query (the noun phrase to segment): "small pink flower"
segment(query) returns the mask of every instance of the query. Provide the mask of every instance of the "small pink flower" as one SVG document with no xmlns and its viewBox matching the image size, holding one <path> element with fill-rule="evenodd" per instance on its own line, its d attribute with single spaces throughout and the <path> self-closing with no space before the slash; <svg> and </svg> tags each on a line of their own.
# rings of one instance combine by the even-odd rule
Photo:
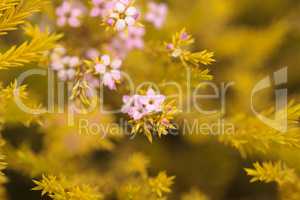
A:
<svg viewBox="0 0 300 200">
<path fill-rule="evenodd" d="M 188 33 L 184 32 L 180 35 L 180 39 L 183 40 L 187 40 L 189 37 Z"/>
<path fill-rule="evenodd" d="M 173 50 L 174 49 L 174 45 L 172 43 L 168 43 L 170 44 L 167 44 L 167 49 L 169 50 Z"/>
<path fill-rule="evenodd" d="M 145 20 L 153 24 L 156 28 L 160 29 L 163 25 L 166 19 L 166 17 L 168 12 L 168 8 L 166 4 L 164 3 L 159 3 L 151 2 L 148 4 L 148 8 L 149 10 L 147 13 L 145 17 Z"/>
<path fill-rule="evenodd" d="M 72 27 L 79 27 L 81 24 L 80 19 L 83 14 L 83 12 L 81 8 L 77 7 L 69 2 L 68 1 L 64 1 L 61 6 L 56 9 L 56 15 L 58 16 L 57 23 L 58 26 L 63 26 L 68 25 Z"/>
<path fill-rule="evenodd" d="M 125 59 L 127 55 L 129 52 L 130 51 L 126 48 L 125 43 L 119 36 L 115 36 L 117 37 L 113 37 L 111 41 L 107 44 L 106 49 L 108 51 L 113 55 L 116 57 L 120 58 Z"/>
<path fill-rule="evenodd" d="M 162 106 L 164 102 L 165 98 L 165 96 L 157 94 L 155 92 L 153 89 L 149 88 L 147 92 L 147 95 L 142 95 L 124 96 L 123 98 L 123 102 L 124 104 L 122 108 L 122 112 L 128 114 L 129 116 L 135 120 L 138 120 L 147 115 L 152 113 L 159 112 L 162 110 Z"/>
<path fill-rule="evenodd" d="M 93 17 L 105 17 L 108 13 L 111 8 L 112 8 L 113 4 L 113 2 L 112 1 L 104 0 L 92 0 L 93 7 L 90 12 L 90 16 Z"/>
<path fill-rule="evenodd" d="M 123 98 L 124 106 L 122 107 L 122 111 L 123 113 L 127 113 L 129 116 L 135 120 L 139 120 L 140 119 L 147 114 L 147 110 L 145 109 L 140 101 L 141 96 L 139 95 L 135 95 L 131 96 L 124 96 Z"/>
<path fill-rule="evenodd" d="M 143 49 L 144 45 L 144 41 L 143 37 L 145 34 L 145 29 L 142 27 L 134 26 L 130 26 L 132 27 L 128 27 L 128 33 L 121 32 L 119 35 L 120 38 L 124 41 L 125 45 L 126 48 L 130 51 L 134 49 Z"/>
<path fill-rule="evenodd" d="M 153 89 L 149 88 L 147 92 L 147 95 L 142 97 L 140 100 L 141 102 L 144 106 L 148 112 L 160 112 L 161 110 L 162 103 L 164 102 L 165 98 L 165 96 L 154 93 L 156 92 Z"/>
<path fill-rule="evenodd" d="M 85 55 L 87 58 L 93 60 L 97 58 L 97 56 L 98 58 L 100 54 L 98 50 L 93 48 L 89 49 L 88 49 Z"/>
<path fill-rule="evenodd" d="M 123 95 L 123 100 L 124 106 L 122 108 L 122 112 L 124 113 L 128 113 L 126 114 L 132 115 L 133 112 L 136 106 L 138 106 L 138 103 L 139 95 L 129 96 L 125 95 L 124 97 Z"/>
<path fill-rule="evenodd" d="M 135 120 L 138 120 L 145 116 L 147 114 L 147 110 L 140 106 L 141 107 L 137 107 L 136 110 L 135 108 L 132 114 L 132 118 Z"/>
<path fill-rule="evenodd" d="M 121 75 L 120 68 L 122 64 L 122 61 L 119 59 L 115 59 L 111 60 L 110 56 L 106 55 L 102 55 L 99 63 L 96 63 L 95 68 L 96 73 L 101 74 L 102 76 L 102 83 L 110 89 L 113 90 L 117 89 L 116 88 L 116 83 L 121 80 Z"/>
<path fill-rule="evenodd" d="M 135 49 L 143 49 L 144 47 L 144 38 L 145 30 L 143 27 L 133 26 L 132 27 L 128 27 L 128 33 L 122 32 L 121 32 L 115 37 L 114 37 L 106 47 L 107 50 L 111 52 L 114 56 L 124 59 L 125 59 L 129 52 Z"/>
<path fill-rule="evenodd" d="M 130 1 L 124 0 L 119 0 L 114 4 L 113 8 L 110 13 L 107 20 L 108 25 L 113 26 L 118 31 L 122 31 L 127 28 L 127 27 L 132 26 L 135 24 L 139 14 L 138 15 L 138 11 L 135 7 L 131 6 L 130 5 Z"/>
<path fill-rule="evenodd" d="M 51 60 L 51 64 L 50 65 L 53 70 L 57 72 L 58 78 L 63 81 L 71 80 L 75 78 L 76 71 L 76 67 L 80 65 L 80 60 L 78 57 L 74 56 L 67 56 L 65 55 L 66 51 L 63 47 L 59 47 L 55 48 L 50 56 Z"/>
</svg>

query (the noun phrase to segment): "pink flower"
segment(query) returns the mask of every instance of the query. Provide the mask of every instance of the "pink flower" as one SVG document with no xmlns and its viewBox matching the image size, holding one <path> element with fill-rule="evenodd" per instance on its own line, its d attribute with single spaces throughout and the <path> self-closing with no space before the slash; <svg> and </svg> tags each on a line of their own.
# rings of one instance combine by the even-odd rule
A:
<svg viewBox="0 0 300 200">
<path fill-rule="evenodd" d="M 76 7 L 69 2 L 68 1 L 64 1 L 61 6 L 56 9 L 56 15 L 58 16 L 57 23 L 58 26 L 63 26 L 68 25 L 72 27 L 78 27 L 81 25 L 80 18 L 83 14 L 82 8 Z"/>
<path fill-rule="evenodd" d="M 128 113 L 130 115 L 132 114 L 135 108 L 138 104 L 138 101 L 139 95 L 129 96 L 125 95 L 124 97 L 123 95 L 123 100 L 124 106 L 122 108 L 122 112 L 124 113 Z"/>
<path fill-rule="evenodd" d="M 166 48 L 168 49 L 166 50 L 173 50 L 174 49 L 174 45 L 172 43 L 168 43 L 170 44 L 167 44 Z"/>
<path fill-rule="evenodd" d="M 120 32 L 117 36 L 113 38 L 106 48 L 109 51 L 115 55 L 115 56 L 120 58 L 125 59 L 125 58 L 129 52 L 135 49 L 143 49 L 144 47 L 144 39 L 143 37 L 145 33 L 145 29 L 143 27 L 133 26 L 132 27 L 128 27 L 128 33 L 122 32 Z"/>
<path fill-rule="evenodd" d="M 98 50 L 93 48 L 90 49 L 89 48 L 85 54 L 85 56 L 89 59 L 93 60 L 100 56 L 100 54 Z"/>
<path fill-rule="evenodd" d="M 154 93 L 156 92 L 153 89 L 149 88 L 147 92 L 147 95 L 142 97 L 141 98 L 140 100 L 141 102 L 149 113 L 152 112 L 160 112 L 161 110 L 162 103 L 164 102 L 165 98 L 165 96 Z"/>
<path fill-rule="evenodd" d="M 127 55 L 129 52 L 125 45 L 124 41 L 119 37 L 118 36 L 113 38 L 112 39 L 109 44 L 105 47 L 107 51 L 108 51 L 113 55 L 116 57 L 123 59 L 125 59 Z"/>
<path fill-rule="evenodd" d="M 126 29 L 127 27 L 135 25 L 139 14 L 138 15 L 138 10 L 134 7 L 130 5 L 130 1 L 126 0 L 119 0 L 114 4 L 113 8 L 110 13 L 106 22 L 109 24 L 107 25 L 113 26 L 117 31 L 121 31 Z"/>
<path fill-rule="evenodd" d="M 132 27 L 128 27 L 128 33 L 121 32 L 119 35 L 120 38 L 124 41 L 125 45 L 125 46 L 129 51 L 135 49 L 142 49 L 144 46 L 144 42 L 143 37 L 145 34 L 145 29 L 142 27 L 134 26 L 130 26 Z"/>
<path fill-rule="evenodd" d="M 159 112 L 162 110 L 162 106 L 165 100 L 165 96 L 157 94 L 155 92 L 153 89 L 149 88 L 146 95 L 142 95 L 124 96 L 123 98 L 123 102 L 124 104 L 121 111 L 124 113 L 128 114 L 132 119 L 137 120 L 141 119 L 142 118 L 147 115 L 154 113 Z"/>
<path fill-rule="evenodd" d="M 80 60 L 78 57 L 74 56 L 68 56 L 64 54 L 66 54 L 66 50 L 62 47 L 58 46 L 58 47 L 54 49 L 50 56 L 51 62 L 51 64 L 50 65 L 53 70 L 57 72 L 58 78 L 63 81 L 71 80 L 75 78 L 76 71 L 76 67 L 80 65 Z"/>
<path fill-rule="evenodd" d="M 95 66 L 95 70 L 97 74 L 101 74 L 102 76 L 102 83 L 110 89 L 113 90 L 117 89 L 116 88 L 116 83 L 120 81 L 121 79 L 121 75 L 120 68 L 122 64 L 122 61 L 119 59 L 115 59 L 111 60 L 110 56 L 106 55 L 103 55 L 100 60 Z"/>
<path fill-rule="evenodd" d="M 87 83 L 89 87 L 86 92 L 87 92 L 87 96 L 90 97 L 94 97 L 97 93 L 97 89 L 100 85 L 100 80 L 96 77 L 91 74 L 86 74 L 84 77 L 84 78 Z"/>
<path fill-rule="evenodd" d="M 90 12 L 90 16 L 95 17 L 105 17 L 108 13 L 111 8 L 112 10 L 113 3 L 112 1 L 102 0 L 92 0 L 93 7 Z"/>
<path fill-rule="evenodd" d="M 140 119 L 147 114 L 147 110 L 145 109 L 140 101 L 141 96 L 139 95 L 135 95 L 131 96 L 125 96 L 123 97 L 123 101 L 125 105 L 122 108 L 122 112 L 125 113 L 126 113 L 135 120 L 139 120 Z"/>
<path fill-rule="evenodd" d="M 168 8 L 166 4 L 164 3 L 159 3 L 151 2 L 148 4 L 148 8 L 149 10 L 147 13 L 145 17 L 145 20 L 153 24 L 158 29 L 162 27 L 166 19 L 167 14 L 168 10 Z"/>
</svg>

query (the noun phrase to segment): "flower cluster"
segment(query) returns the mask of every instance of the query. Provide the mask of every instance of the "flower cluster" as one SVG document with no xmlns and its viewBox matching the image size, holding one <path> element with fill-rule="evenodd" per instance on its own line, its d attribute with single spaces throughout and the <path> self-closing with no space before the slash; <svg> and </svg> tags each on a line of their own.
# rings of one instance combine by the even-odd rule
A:
<svg viewBox="0 0 300 200">
<path fill-rule="evenodd" d="M 56 10 L 56 14 L 58 18 L 57 21 L 57 25 L 62 27 L 63 26 L 69 25 L 71 27 L 77 27 L 81 26 L 81 22 L 80 20 L 83 15 L 83 10 L 80 6 L 73 4 L 72 3 L 68 1 L 64 1 L 61 6 L 59 6 Z"/>
<path fill-rule="evenodd" d="M 107 86 L 109 89 L 114 90 L 116 89 L 116 84 L 120 82 L 121 78 L 121 73 L 120 68 L 122 64 L 122 60 L 118 59 L 113 59 L 108 55 L 102 55 L 101 58 L 97 58 L 96 61 L 94 68 L 95 74 L 103 76 L 102 77 L 102 81 L 103 85 Z"/>
<path fill-rule="evenodd" d="M 178 111 L 175 106 L 172 106 L 173 102 L 167 103 L 164 95 L 157 94 L 153 89 L 149 88 L 145 95 L 124 96 L 123 99 L 124 104 L 122 108 L 122 112 L 129 115 L 131 119 L 129 122 L 131 125 L 131 131 L 132 137 L 139 133 L 145 134 L 149 141 L 152 142 L 152 136 L 156 134 L 159 138 L 163 135 L 167 135 L 170 129 L 177 129 L 172 123 L 173 120 Z"/>
<path fill-rule="evenodd" d="M 166 48 L 170 56 L 174 59 L 178 59 L 186 66 L 190 65 L 198 67 L 200 64 L 207 65 L 208 65 L 215 61 L 213 58 L 213 52 L 209 52 L 205 50 L 198 52 L 192 52 L 188 49 L 190 45 L 194 43 L 194 39 L 191 35 L 187 33 L 185 29 L 182 29 L 182 30 L 176 33 L 172 38 L 172 42 L 168 43 L 165 43 Z"/>
<path fill-rule="evenodd" d="M 144 41 L 145 29 L 144 27 L 136 26 L 130 26 L 132 27 L 128 27 L 127 33 L 123 32 L 119 32 L 117 36 L 113 38 L 108 46 L 108 50 L 115 54 L 117 56 L 121 58 L 125 58 L 129 52 L 130 52 L 135 49 L 143 49 L 144 47 Z"/>
<path fill-rule="evenodd" d="M 113 8 L 113 1 L 103 0 L 92 0 L 92 6 L 93 6 L 90 12 L 90 16 L 93 17 L 99 17 L 103 18 L 108 15 L 109 11 Z"/>
<path fill-rule="evenodd" d="M 59 78 L 59 79 L 63 81 L 72 80 L 74 79 L 76 72 L 76 66 L 77 68 L 80 64 L 81 63 L 79 58 L 75 56 L 72 56 L 66 55 L 66 50 L 64 47 L 58 46 L 53 51 L 50 56 L 51 62 L 51 64 L 50 65 L 53 70 L 56 71 Z"/>
<path fill-rule="evenodd" d="M 141 95 L 125 96 L 123 97 L 123 101 L 125 104 L 122 109 L 122 113 L 127 113 L 129 116 L 135 120 L 138 120 L 145 116 L 153 113 L 162 111 L 162 107 L 166 97 L 164 95 L 156 94 L 154 90 L 150 88 L 149 88 L 146 95 Z"/>
<path fill-rule="evenodd" d="M 132 1 L 128 0 L 118 0 L 113 6 L 113 8 L 111 9 L 107 19 L 106 18 L 106 23 L 113 28 L 118 31 L 122 31 L 131 26 L 133 26 L 137 24 L 137 20 L 139 16 L 139 13 L 136 7 L 132 6 Z"/>
<path fill-rule="evenodd" d="M 151 23 L 157 28 L 159 29 L 163 26 L 167 16 L 168 10 L 168 8 L 166 4 L 165 3 L 161 3 L 149 2 L 148 5 L 148 9 L 149 9 L 145 16 L 145 20 Z"/>
</svg>

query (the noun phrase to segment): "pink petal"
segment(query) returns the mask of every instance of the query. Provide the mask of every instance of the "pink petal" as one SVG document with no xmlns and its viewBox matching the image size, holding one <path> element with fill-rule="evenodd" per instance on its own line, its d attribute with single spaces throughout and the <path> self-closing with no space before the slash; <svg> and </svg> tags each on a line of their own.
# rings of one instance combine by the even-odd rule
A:
<svg viewBox="0 0 300 200">
<path fill-rule="evenodd" d="M 65 25 L 67 21 L 68 20 L 64 17 L 61 17 L 57 19 L 57 25 L 61 27 Z"/>
<path fill-rule="evenodd" d="M 105 86 L 106 86 L 110 89 L 112 90 L 116 89 L 115 80 L 114 82 L 113 78 L 110 73 L 105 73 L 103 78 L 103 82 Z"/>
<path fill-rule="evenodd" d="M 67 70 L 67 76 L 69 80 L 73 79 L 75 76 L 75 70 L 71 69 Z"/>
<path fill-rule="evenodd" d="M 122 60 L 118 59 L 114 59 L 111 65 L 113 67 L 111 68 L 118 69 L 120 68 L 122 64 Z"/>
<path fill-rule="evenodd" d="M 129 7 L 126 11 L 126 13 L 125 14 L 129 16 L 133 16 L 137 14 L 137 9 L 134 7 Z"/>
<path fill-rule="evenodd" d="M 121 78 L 121 74 L 119 70 L 112 70 L 111 73 L 112 78 L 116 81 L 119 81 Z"/>
<path fill-rule="evenodd" d="M 121 31 L 125 29 L 126 25 L 126 24 L 125 20 L 121 19 L 119 19 L 118 21 L 117 19 L 116 25 L 116 29 L 119 31 Z"/>
<path fill-rule="evenodd" d="M 108 66 L 110 63 L 110 56 L 106 55 L 104 55 L 101 57 L 101 61 L 104 65 Z"/>
<path fill-rule="evenodd" d="M 104 74 L 106 70 L 106 66 L 102 64 L 96 64 L 95 69 L 97 73 L 99 73 Z"/>
<path fill-rule="evenodd" d="M 90 13 L 90 16 L 95 17 L 100 16 L 101 12 L 101 9 L 97 8 L 93 8 Z"/>
<path fill-rule="evenodd" d="M 71 27 L 78 27 L 82 24 L 80 22 L 77 18 L 73 17 L 70 17 L 72 18 L 69 18 L 68 22 Z"/>
<path fill-rule="evenodd" d="M 115 4 L 115 10 L 120 13 L 123 13 L 125 11 L 126 7 L 123 3 L 118 2 L 118 3 Z"/>
<path fill-rule="evenodd" d="M 59 80 L 60 78 L 63 82 L 64 81 L 67 79 L 67 74 L 66 70 L 60 70 L 58 73 Z"/>
<path fill-rule="evenodd" d="M 135 19 L 133 17 L 127 16 L 125 19 L 126 23 L 130 26 L 134 25 L 135 23 Z"/>
<path fill-rule="evenodd" d="M 152 96 L 156 94 L 154 90 L 151 88 L 149 88 L 147 92 L 147 96 Z"/>
</svg>

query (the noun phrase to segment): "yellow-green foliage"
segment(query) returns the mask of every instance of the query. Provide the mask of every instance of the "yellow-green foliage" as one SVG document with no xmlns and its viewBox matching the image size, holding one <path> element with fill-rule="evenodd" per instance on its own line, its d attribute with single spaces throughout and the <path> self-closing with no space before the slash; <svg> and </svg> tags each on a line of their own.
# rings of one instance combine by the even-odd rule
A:
<svg viewBox="0 0 300 200">
<path fill-rule="evenodd" d="M 18 86 L 16 81 L 15 81 L 8 86 L 4 88 L 0 86 L 0 101 L 2 106 L 0 107 L 0 111 L 1 115 L 0 118 L 3 124 L 4 123 L 15 123 L 17 122 L 22 123 L 27 126 L 29 126 L 32 122 L 40 124 L 42 123 L 40 119 L 41 116 L 33 113 L 31 114 L 21 110 L 19 108 L 14 101 L 15 97 L 19 97 L 21 101 L 28 106 L 33 109 L 42 109 L 42 106 L 33 100 L 28 97 L 27 86 L 25 85 Z"/>
<path fill-rule="evenodd" d="M 31 194 L 41 194 L 41 199 L 62 200 L 189 200 L 275 199 L 275 188 L 267 188 L 265 192 L 255 188 L 262 186 L 256 182 L 276 183 L 281 200 L 300 200 L 300 103 L 292 100 L 287 107 L 288 129 L 285 134 L 266 125 L 255 116 L 250 108 L 250 95 L 254 86 L 266 76 L 272 76 L 279 67 L 288 66 L 288 83 L 277 87 L 289 87 L 289 99 L 299 99 L 300 28 L 299 2 L 291 0 L 184 0 L 154 1 L 168 3 L 167 23 L 159 30 L 144 20 L 149 0 L 134 1 L 133 5 L 141 10 L 141 22 L 136 23 L 147 30 L 144 36 L 144 48 L 130 51 L 119 69 L 131 78 L 128 84 L 126 77 L 116 81 L 117 89 L 111 91 L 104 87 L 99 90 L 104 98 L 97 101 L 98 94 L 92 96 L 88 75 L 99 76 L 94 65 L 102 59 L 87 58 L 87 50 L 96 49 L 101 55 L 108 54 L 112 57 L 119 57 L 111 48 L 111 43 L 119 36 L 115 29 L 108 32 L 100 25 L 106 22 L 98 17 L 92 18 L 89 12 L 92 7 L 92 0 L 69 0 L 78 8 L 85 7 L 80 27 L 64 26 L 57 24 L 58 17 L 55 9 L 62 4 L 63 0 L 0 0 L 0 132 L 0 200 L 14 200 L 20 191 L 26 190 Z M 138 120 L 130 120 L 122 113 L 107 113 L 102 110 L 119 110 L 122 104 L 122 96 L 130 94 L 131 84 L 157 85 L 160 93 L 167 97 L 162 111 L 152 113 Z M 48 80 L 44 77 L 29 77 L 22 86 L 15 80 L 26 68 L 32 68 L 42 63 L 44 67 L 53 69 L 55 76 L 53 86 L 55 90 L 54 113 L 30 114 L 21 110 L 15 103 L 16 94 L 28 107 L 46 111 L 47 97 L 46 85 Z M 52 49 L 57 46 L 64 47 L 65 55 L 78 57 L 80 61 L 74 68 L 74 79 L 64 84 L 72 87 L 57 91 L 57 86 L 62 86 L 62 81 L 52 65 Z M 264 110 L 261 114 L 273 120 L 275 108 L 265 109 L 276 103 L 274 99 L 275 86 L 257 95 L 258 109 Z M 223 83 L 232 82 L 232 87 L 227 88 L 225 94 L 213 95 L 210 85 L 198 87 L 202 82 L 213 80 L 214 86 L 221 87 Z M 233 134 L 217 133 L 221 125 L 214 120 L 223 120 L 234 125 Z M 253 159 L 261 160 L 245 170 L 251 183 L 245 183 L 240 172 Z M 189 130 L 196 120 L 206 127 L 214 126 L 214 130 Z M 69 104 L 80 107 L 81 113 L 67 113 Z M 207 110 L 217 110 L 211 115 L 204 115 L 193 104 Z M 88 111 L 88 107 L 94 103 L 101 103 L 101 110 Z M 65 94 L 63 105 L 57 105 L 58 92 Z M 32 190 L 18 182 L 20 177 L 31 183 Z M 136 86 L 134 94 L 141 91 Z M 177 98 L 180 92 L 181 103 Z M 62 65 L 66 71 L 69 66 Z M 195 95 L 194 88 L 199 88 Z M 208 99 L 202 98 L 207 93 Z M 166 88 L 162 86 L 171 82 Z M 23 200 L 30 198 L 24 195 Z"/>
<path fill-rule="evenodd" d="M 7 163 L 5 161 L 5 157 L 3 153 L 3 149 L 2 148 L 4 144 L 4 141 L 1 137 L 0 140 L 0 198 L 5 198 L 5 190 L 3 186 L 3 184 L 7 182 L 7 178 L 3 172 L 4 168 L 5 170 L 7 166 Z"/>
<path fill-rule="evenodd" d="M 43 32 L 37 27 L 32 26 L 28 25 L 23 28 L 25 33 L 32 38 L 29 42 L 27 41 L 19 46 L 14 46 L 4 53 L 0 54 L 0 69 L 5 69 L 11 67 L 18 67 L 22 66 L 31 62 L 36 62 L 41 60 L 47 51 L 53 48 L 58 40 L 61 38 L 61 35 L 51 34 L 48 29 Z"/>
<path fill-rule="evenodd" d="M 300 181 L 299 177 L 295 172 L 294 170 L 287 167 L 284 163 L 280 162 L 272 163 L 274 162 L 265 162 L 261 164 L 259 163 L 254 163 L 254 169 L 250 169 L 250 168 L 245 169 L 248 175 L 252 177 L 251 182 L 261 181 L 266 183 L 275 182 L 277 183 L 280 190 L 281 195 L 281 199 L 288 200 L 295 200 L 300 198 Z"/>
<path fill-rule="evenodd" d="M 46 0 L 1 0 L 0 5 L 0 35 L 5 35 L 9 31 L 16 30 L 18 25 L 20 25 L 24 23 L 26 19 L 34 13 L 39 12 L 47 2 Z"/>
<path fill-rule="evenodd" d="M 221 135 L 219 138 L 220 141 L 235 148 L 240 152 L 243 157 L 245 157 L 250 154 L 260 153 L 265 154 L 272 153 L 272 149 L 277 146 L 285 148 L 300 149 L 300 139 L 298 121 L 300 116 L 300 112 L 299 105 L 295 101 L 291 101 L 287 108 L 287 115 L 289 124 L 289 128 L 287 132 L 283 134 L 283 133 L 272 128 L 264 124 L 256 117 L 248 117 L 243 114 L 240 114 L 229 120 L 235 124 L 235 133 L 231 135 Z M 273 112 L 273 108 L 263 113 L 267 116 L 272 116 Z"/>
<path fill-rule="evenodd" d="M 102 199 L 101 194 L 97 194 L 97 192 L 93 190 L 90 186 L 86 185 L 77 185 L 72 182 L 68 180 L 63 176 L 57 177 L 49 175 L 50 176 L 43 175 L 41 181 L 34 181 L 34 182 L 37 186 L 32 189 L 35 190 L 41 190 L 43 196 L 46 195 L 50 197 L 54 200 L 98 200 Z"/>
</svg>

